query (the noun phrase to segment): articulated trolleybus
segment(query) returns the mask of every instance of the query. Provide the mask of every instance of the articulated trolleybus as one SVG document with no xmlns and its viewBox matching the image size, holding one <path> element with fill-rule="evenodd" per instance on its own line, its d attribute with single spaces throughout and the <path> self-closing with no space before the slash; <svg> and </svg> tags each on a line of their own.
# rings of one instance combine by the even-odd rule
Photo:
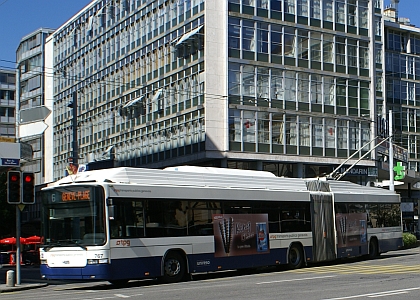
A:
<svg viewBox="0 0 420 300">
<path fill-rule="evenodd" d="M 132 279 L 160 278 L 167 282 L 176 282 L 186 279 L 190 274 L 285 264 L 292 268 L 299 268 L 310 262 L 317 262 L 364 255 L 374 257 L 383 252 L 397 249 L 402 246 L 402 230 L 399 195 L 387 190 L 357 185 L 353 183 L 316 179 L 279 178 L 267 172 L 184 166 L 168 168 L 163 170 L 125 167 L 84 172 L 66 177 L 47 186 L 43 191 L 42 235 L 45 243 L 40 250 L 41 276 L 47 279 L 84 279 L 106 280 L 120 285 Z"/>
</svg>

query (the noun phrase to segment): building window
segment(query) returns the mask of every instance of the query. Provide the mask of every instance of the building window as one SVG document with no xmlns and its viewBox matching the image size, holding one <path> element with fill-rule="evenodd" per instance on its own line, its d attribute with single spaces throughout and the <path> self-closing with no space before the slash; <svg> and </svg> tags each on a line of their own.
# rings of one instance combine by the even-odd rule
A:
<svg viewBox="0 0 420 300">
<path fill-rule="evenodd" d="M 336 148 L 335 144 L 336 130 L 334 122 L 334 120 L 330 119 L 325 119 L 325 147 L 328 148 Z"/>
<path fill-rule="evenodd" d="M 286 144 L 289 145 L 297 145 L 297 120 L 296 116 L 286 116 Z"/>
<path fill-rule="evenodd" d="M 324 142 L 323 133 L 323 127 L 324 129 L 323 123 L 323 119 L 321 118 L 312 118 L 312 146 L 315 147 L 323 147 L 323 140 Z"/>
<path fill-rule="evenodd" d="M 321 19 L 321 1 L 319 0 L 310 0 L 311 10 L 311 18 L 317 19 Z"/>
<path fill-rule="evenodd" d="M 299 117 L 299 142 L 300 146 L 310 146 L 310 124 L 309 117 Z"/>
<path fill-rule="evenodd" d="M 243 140 L 244 142 L 248 142 L 255 143 L 256 125 L 255 112 L 251 111 L 244 111 L 243 114 Z"/>
<path fill-rule="evenodd" d="M 268 28 L 268 24 L 264 23 L 258 23 L 258 27 L 257 36 L 258 37 L 257 44 L 257 52 L 262 53 L 268 53 L 268 46 L 269 44 L 268 39 L 269 33 Z"/>
<path fill-rule="evenodd" d="M 250 21 L 247 21 L 243 20 L 242 29 L 242 46 L 243 50 L 251 51 L 255 51 L 255 33 L 254 22 Z"/>
<path fill-rule="evenodd" d="M 366 0 L 359 0 L 358 3 L 358 9 L 359 23 L 359 27 L 364 29 L 368 29 L 369 27 L 368 22 L 369 20 L 368 15 L 369 11 L 368 6 L 368 1 Z"/>
<path fill-rule="evenodd" d="M 343 120 L 337 120 L 337 125 L 338 133 L 337 140 L 338 148 L 341 149 L 347 149 L 348 147 L 348 132 L 347 121 Z"/>
<path fill-rule="evenodd" d="M 283 114 L 279 113 L 273 113 L 272 118 L 272 143 L 274 144 L 278 144 L 283 145 L 284 143 L 284 125 Z"/>
<path fill-rule="evenodd" d="M 278 25 L 271 25 L 271 54 L 273 55 L 277 55 L 281 56 L 282 54 L 282 38 L 283 34 L 282 33 L 282 27 Z"/>
<path fill-rule="evenodd" d="M 298 30 L 298 58 L 301 59 L 308 60 L 309 45 L 308 31 L 304 30 Z"/>
<path fill-rule="evenodd" d="M 335 47 L 336 53 L 336 64 L 339 65 L 346 65 L 346 51 L 345 38 L 337 37 L 336 38 L 336 43 Z"/>
<path fill-rule="evenodd" d="M 310 88 L 311 94 L 311 103 L 322 104 L 322 81 L 321 76 L 313 74 L 311 76 L 311 90 Z"/>
<path fill-rule="evenodd" d="M 322 1 L 323 5 L 323 19 L 326 21 L 333 22 L 333 0 L 324 0 Z"/>
<path fill-rule="evenodd" d="M 299 16 L 308 17 L 308 0 L 297 0 L 297 11 Z"/>
<path fill-rule="evenodd" d="M 311 32 L 310 35 L 310 50 L 311 60 L 314 61 L 321 62 L 322 57 L 321 46 L 321 34 L 317 32 Z"/>
<path fill-rule="evenodd" d="M 270 126 L 269 113 L 263 112 L 258 112 L 258 143 L 270 144 Z"/>
<path fill-rule="evenodd" d="M 284 7 L 285 13 L 291 14 L 295 14 L 295 0 L 284 0 Z"/>
<path fill-rule="evenodd" d="M 355 40 L 348 39 L 347 42 L 348 43 L 347 47 L 348 55 L 347 54 L 348 60 L 348 66 L 351 67 L 357 67 L 358 60 L 357 55 L 357 41 Z"/>
<path fill-rule="evenodd" d="M 336 0 L 336 23 L 345 24 L 346 17 L 345 16 L 345 2 L 344 4 L 343 0 Z"/>
<path fill-rule="evenodd" d="M 333 36 L 328 34 L 323 34 L 323 59 L 324 63 L 333 63 L 333 49 L 334 47 Z"/>
<path fill-rule="evenodd" d="M 289 57 L 295 58 L 296 38 L 295 34 L 295 30 L 294 28 L 286 27 L 284 29 L 284 56 Z"/>
</svg>

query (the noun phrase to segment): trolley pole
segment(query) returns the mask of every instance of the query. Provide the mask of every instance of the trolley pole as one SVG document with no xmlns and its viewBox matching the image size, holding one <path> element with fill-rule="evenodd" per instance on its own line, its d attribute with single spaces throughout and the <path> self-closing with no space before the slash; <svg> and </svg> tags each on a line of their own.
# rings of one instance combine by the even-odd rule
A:
<svg viewBox="0 0 420 300">
<path fill-rule="evenodd" d="M 390 180 L 389 185 L 389 189 L 390 191 L 394 191 L 394 184 L 393 161 L 393 141 L 392 143 L 393 127 L 392 110 L 389 110 L 389 118 L 388 122 L 389 128 L 389 177 L 390 175 L 389 180 Z"/>
</svg>

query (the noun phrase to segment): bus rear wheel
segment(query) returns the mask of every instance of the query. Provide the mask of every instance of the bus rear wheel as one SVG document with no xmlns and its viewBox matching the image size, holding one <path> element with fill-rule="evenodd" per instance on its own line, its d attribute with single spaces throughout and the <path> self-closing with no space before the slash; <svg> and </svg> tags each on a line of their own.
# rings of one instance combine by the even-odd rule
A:
<svg viewBox="0 0 420 300">
<path fill-rule="evenodd" d="M 164 271 L 163 278 L 162 278 L 164 282 L 169 283 L 179 282 L 183 280 L 186 276 L 187 271 L 186 268 L 186 262 L 184 258 L 179 253 L 175 252 L 171 252 L 166 255 L 164 262 L 163 271 Z"/>
<path fill-rule="evenodd" d="M 372 259 L 373 259 L 379 256 L 379 251 L 378 242 L 376 238 L 372 238 L 369 243 L 369 258 Z"/>
<path fill-rule="evenodd" d="M 302 247 L 296 244 L 292 244 L 289 250 L 288 255 L 288 265 L 289 269 L 298 269 L 302 267 L 303 266 L 304 258 Z"/>
</svg>

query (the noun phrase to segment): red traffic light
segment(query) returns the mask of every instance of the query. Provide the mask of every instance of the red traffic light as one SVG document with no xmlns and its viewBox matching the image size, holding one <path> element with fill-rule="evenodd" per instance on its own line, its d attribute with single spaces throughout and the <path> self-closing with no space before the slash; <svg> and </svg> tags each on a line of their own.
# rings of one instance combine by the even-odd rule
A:
<svg viewBox="0 0 420 300">
<path fill-rule="evenodd" d="M 9 178 L 11 182 L 18 182 L 19 180 L 19 176 L 14 174 L 11 174 Z"/>
<path fill-rule="evenodd" d="M 32 175 L 25 174 L 24 178 L 24 182 L 27 183 L 31 183 L 34 179 L 33 175 L 31 174 Z"/>
</svg>

